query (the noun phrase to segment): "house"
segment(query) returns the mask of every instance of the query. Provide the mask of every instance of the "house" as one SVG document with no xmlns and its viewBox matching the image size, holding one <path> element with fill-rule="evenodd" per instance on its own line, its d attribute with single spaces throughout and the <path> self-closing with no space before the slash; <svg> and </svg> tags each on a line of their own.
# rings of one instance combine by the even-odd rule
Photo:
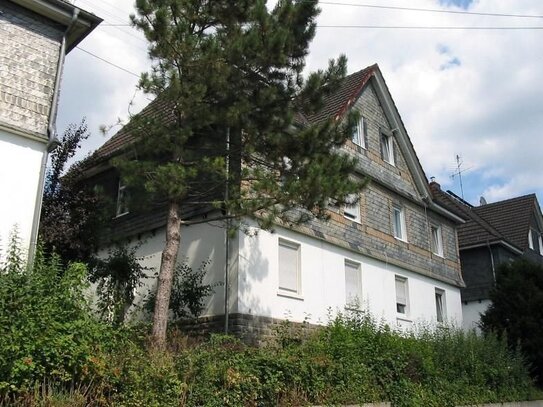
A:
<svg viewBox="0 0 543 407">
<path fill-rule="evenodd" d="M 7 0 L 0 3 L 0 118 L 0 188 L 2 195 L 0 202 L 0 252 L 4 252 L 11 230 L 17 227 L 25 252 L 36 243 L 47 155 L 55 146 L 55 123 L 64 56 L 71 50 L 101 22 L 99 18 L 64 1 L 58 0 Z"/>
<path fill-rule="evenodd" d="M 218 289 L 208 302 L 204 318 L 209 328 L 219 329 L 223 323 L 226 303 L 232 331 L 253 339 L 268 335 L 270 326 L 284 319 L 315 324 L 325 323 L 330 315 L 348 308 L 364 309 L 395 327 L 409 328 L 418 321 L 435 322 L 447 321 L 462 323 L 460 289 L 463 285 L 460 268 L 456 229 L 463 219 L 433 199 L 429 185 L 379 67 L 374 65 L 347 76 L 319 113 L 305 118 L 313 124 L 327 117 L 339 117 L 349 109 L 356 109 L 362 114 L 357 131 L 343 148 L 358 159 L 357 175 L 370 177 L 371 182 L 360 194 L 360 204 L 344 207 L 330 206 L 331 219 L 327 222 L 315 220 L 298 227 L 276 226 L 274 233 L 261 230 L 252 219 L 243 219 L 249 233 L 240 233 L 230 239 L 220 223 L 203 223 L 182 228 L 180 259 L 186 259 L 194 268 L 210 258 L 207 282 L 223 282 L 228 269 L 228 290 Z M 124 187 L 108 160 L 128 149 L 133 140 L 126 126 L 95 152 L 87 175 L 93 182 L 102 184 L 105 191 L 117 199 L 117 212 L 112 214 L 113 234 L 118 237 L 131 237 L 142 242 L 137 253 L 145 258 L 145 265 L 158 268 L 165 238 L 166 209 L 158 207 L 147 213 L 132 212 L 124 203 Z M 143 110 L 143 115 L 157 114 L 162 108 L 159 99 Z M 195 211 L 183 216 L 203 220 L 208 214 Z M 154 279 L 149 278 L 145 290 L 154 286 Z M 225 292 L 230 292 L 226 302 Z"/>
<path fill-rule="evenodd" d="M 477 329 L 481 314 L 485 312 L 491 302 L 489 294 L 495 283 L 495 273 L 500 264 L 506 263 L 521 258 L 543 265 L 543 218 L 535 193 L 489 204 L 482 198 L 480 206 L 473 206 L 458 197 L 450 191 L 444 192 L 436 182 L 430 184 L 436 200 L 453 212 L 464 218 L 466 222 L 458 227 L 458 236 L 461 266 L 465 287 L 461 289 L 463 317 L 463 326 L 466 330 Z"/>
</svg>

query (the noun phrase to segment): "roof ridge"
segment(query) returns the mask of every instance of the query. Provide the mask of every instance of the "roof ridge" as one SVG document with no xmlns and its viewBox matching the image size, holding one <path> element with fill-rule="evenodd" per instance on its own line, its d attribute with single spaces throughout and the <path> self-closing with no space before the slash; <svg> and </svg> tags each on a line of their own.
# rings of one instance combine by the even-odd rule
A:
<svg viewBox="0 0 543 407">
<path fill-rule="evenodd" d="M 532 198 L 536 198 L 536 194 L 535 193 L 531 193 L 529 194 L 523 195 L 494 202 L 488 203 L 480 206 L 476 206 L 473 208 L 482 208 L 490 206 L 495 206 L 501 204 L 509 203 L 511 201 L 519 201 L 525 199 Z"/>
</svg>

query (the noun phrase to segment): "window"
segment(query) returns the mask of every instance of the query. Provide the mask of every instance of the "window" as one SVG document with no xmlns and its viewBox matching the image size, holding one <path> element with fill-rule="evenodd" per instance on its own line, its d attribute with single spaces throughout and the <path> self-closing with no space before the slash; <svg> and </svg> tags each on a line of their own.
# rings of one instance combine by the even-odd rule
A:
<svg viewBox="0 0 543 407">
<path fill-rule="evenodd" d="M 528 234 L 528 238 L 529 248 L 533 250 L 534 250 L 534 242 L 532 230 L 530 229 Z"/>
<path fill-rule="evenodd" d="M 397 313 L 407 315 L 408 313 L 408 294 L 407 279 L 403 277 L 396 276 L 395 280 L 396 296 L 396 309 Z"/>
<path fill-rule="evenodd" d="M 437 322 L 444 322 L 446 310 L 445 309 L 445 293 L 443 290 L 435 288 L 435 292 L 436 314 Z"/>
<path fill-rule="evenodd" d="M 393 220 L 392 218 L 393 225 L 393 235 L 398 239 L 406 241 L 406 235 L 405 220 L 404 211 L 402 207 L 393 206 Z"/>
<path fill-rule="evenodd" d="M 431 238 L 431 249 L 434 254 L 441 256 L 443 256 L 443 252 L 442 235 L 441 227 L 436 225 L 432 225 L 430 226 Z"/>
<path fill-rule="evenodd" d="M 385 161 L 392 165 L 395 165 L 394 161 L 393 140 L 391 135 L 389 135 L 382 133 L 381 136 L 381 158 Z"/>
<path fill-rule="evenodd" d="M 360 222 L 360 204 L 357 196 L 356 195 L 352 195 L 348 197 L 347 198 L 347 204 L 344 206 L 343 211 L 345 217 L 354 221 L 359 222 Z"/>
<path fill-rule="evenodd" d="M 538 237 L 539 251 L 540 255 L 543 255 L 543 239 L 541 234 L 540 233 Z"/>
<path fill-rule="evenodd" d="M 361 309 L 362 294 L 362 290 L 361 273 L 360 264 L 351 261 L 345 260 L 345 288 L 346 308 Z"/>
<path fill-rule="evenodd" d="M 366 148 L 366 134 L 367 132 L 366 123 L 363 117 L 361 117 L 356 127 L 352 137 L 352 140 L 354 144 L 363 148 Z"/>
<path fill-rule="evenodd" d="M 117 199 L 116 212 L 116 217 L 121 216 L 126 214 L 129 212 L 128 203 L 128 193 L 126 187 L 126 185 L 121 181 L 123 180 L 119 180 L 118 189 Z"/>
<path fill-rule="evenodd" d="M 301 291 L 301 278 L 300 255 L 300 245 L 292 242 L 281 239 L 279 239 L 279 276 L 278 288 L 281 292 L 300 295 Z"/>
</svg>

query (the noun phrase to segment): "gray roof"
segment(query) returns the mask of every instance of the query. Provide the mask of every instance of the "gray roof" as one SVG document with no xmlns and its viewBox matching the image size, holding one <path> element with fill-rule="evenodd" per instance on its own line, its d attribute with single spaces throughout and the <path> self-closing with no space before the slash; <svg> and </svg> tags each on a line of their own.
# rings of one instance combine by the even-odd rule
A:
<svg viewBox="0 0 543 407">
<path fill-rule="evenodd" d="M 524 250 L 528 248 L 528 234 L 532 217 L 537 207 L 537 201 L 535 193 L 523 196 L 480 206 L 473 208 L 473 212 L 492 225 L 510 242 L 514 245 Z"/>
</svg>

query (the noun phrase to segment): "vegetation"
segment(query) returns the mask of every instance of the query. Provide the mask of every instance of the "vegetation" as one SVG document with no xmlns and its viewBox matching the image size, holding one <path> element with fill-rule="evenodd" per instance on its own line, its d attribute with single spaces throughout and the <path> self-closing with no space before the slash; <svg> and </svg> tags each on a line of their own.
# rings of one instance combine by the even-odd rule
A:
<svg viewBox="0 0 543 407">
<path fill-rule="evenodd" d="M 97 248 L 100 234 L 105 224 L 107 203 L 100 192 L 85 186 L 79 182 L 84 161 L 77 162 L 67 172 L 67 166 L 69 161 L 80 147 L 82 142 L 90 136 L 84 118 L 79 125 L 70 124 L 60 139 L 60 145 L 50 155 L 50 165 L 47 171 L 40 222 L 40 239 L 47 253 L 57 252 L 64 261 L 79 261 L 89 259 Z"/>
<path fill-rule="evenodd" d="M 142 30 L 149 43 L 149 55 L 154 62 L 151 72 L 141 76 L 140 86 L 144 91 L 157 97 L 157 106 L 166 106 L 161 114 L 151 114 L 134 117 L 129 125 L 131 132 L 137 139 L 126 156 L 116 162 L 133 194 L 137 193 L 168 204 L 168 222 L 159 275 L 153 324 L 153 336 L 158 347 L 164 345 L 170 297 L 177 254 L 181 243 L 180 226 L 196 222 L 182 217 L 190 205 L 220 209 L 203 221 L 230 220 L 248 216 L 255 217 L 263 228 L 270 228 L 279 220 L 293 223 L 306 221 L 313 217 L 325 218 L 328 199 L 332 197 L 340 204 L 357 200 L 352 196 L 361 189 L 363 182 L 353 177 L 355 161 L 337 149 L 352 135 L 357 120 L 353 113 L 344 122 L 331 118 L 313 126 L 299 127 L 301 112 L 312 115 L 321 107 L 324 95 L 334 90 L 346 73 L 346 57 L 331 61 L 327 70 L 310 74 L 305 81 L 302 75 L 309 44 L 315 34 L 315 20 L 319 12 L 316 2 L 295 0 L 281 0 L 269 11 L 265 1 L 247 1 L 137 0 L 136 5 L 137 16 L 132 16 L 133 25 Z"/>
<path fill-rule="evenodd" d="M 116 326 L 122 326 L 126 319 L 129 311 L 133 305 L 137 290 L 143 285 L 146 274 L 150 269 L 141 265 L 142 259 L 136 256 L 136 251 L 140 245 L 129 247 L 125 245 L 119 245 L 109 250 L 108 257 L 104 259 L 97 258 L 93 256 L 91 260 L 92 264 L 89 280 L 96 285 L 97 303 L 100 316 L 103 320 L 111 323 Z"/>
<path fill-rule="evenodd" d="M 0 393 L 14 393 L 29 391 L 36 383 L 53 382 L 62 385 L 75 382 L 83 384 L 89 382 L 103 362 L 100 355 L 108 347 L 110 331 L 95 319 L 85 298 L 84 291 L 86 287 L 86 267 L 79 263 L 73 263 L 66 268 L 61 265 L 60 259 L 56 256 L 45 258 L 40 249 L 36 254 L 33 267 L 28 270 L 18 248 L 17 237 L 12 237 L 5 264 L 0 265 Z"/>
<path fill-rule="evenodd" d="M 85 266 L 76 262 L 64 268 L 57 257 L 46 258 L 38 251 L 33 269 L 25 269 L 14 237 L 0 269 L 0 404 L 21 406 L 259 406 L 332 405 L 391 400 L 394 406 L 451 406 L 475 403 L 523 400 L 543 397 L 533 386 L 520 352 L 508 350 L 506 342 L 492 335 L 481 337 L 452 329 L 422 330 L 417 334 L 400 334 L 360 313 L 339 316 L 318 331 L 298 331 L 287 322 L 277 333 L 277 342 L 262 348 L 248 347 L 232 337 L 215 336 L 196 342 L 172 330 L 168 349 L 158 351 L 149 344 L 146 327 L 123 327 L 116 329 L 94 317 L 85 298 Z"/>
<path fill-rule="evenodd" d="M 520 347 L 530 363 L 532 368 L 532 373 L 541 387 L 543 384 L 543 266 L 522 259 L 508 264 L 504 264 L 498 268 L 496 275 L 496 285 L 490 296 L 492 303 L 486 313 L 482 316 L 481 321 L 483 330 L 488 333 L 494 333 L 507 339 L 511 348 Z"/>
</svg>

